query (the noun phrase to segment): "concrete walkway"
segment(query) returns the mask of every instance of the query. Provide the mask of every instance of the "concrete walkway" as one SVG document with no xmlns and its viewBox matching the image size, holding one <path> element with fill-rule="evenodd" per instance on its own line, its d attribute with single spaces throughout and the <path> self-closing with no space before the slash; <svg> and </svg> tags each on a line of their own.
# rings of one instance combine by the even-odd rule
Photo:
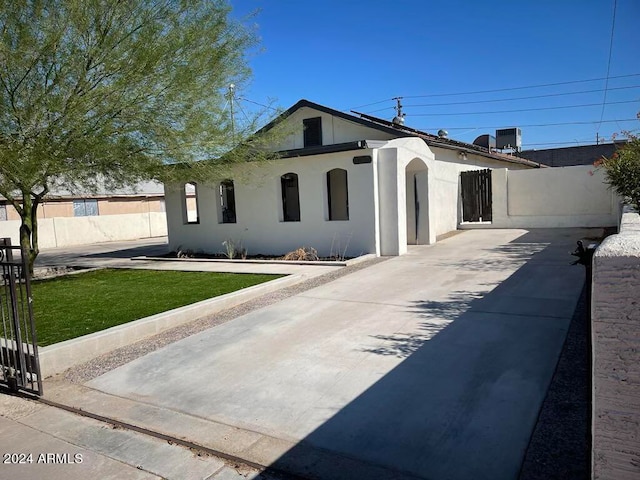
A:
<svg viewBox="0 0 640 480">
<path fill-rule="evenodd" d="M 48 398 L 189 440 L 219 451 L 312 478 L 515 479 L 517 475 L 568 328 L 584 279 L 583 268 L 569 265 L 576 240 L 600 233 L 577 229 L 548 230 L 481 230 L 464 232 L 431 246 L 412 247 L 408 255 L 394 258 L 168 346 L 99 377 L 82 386 L 48 386 Z"/>
<path fill-rule="evenodd" d="M 0 478 L 16 480 L 31 480 L 39 478 L 74 480 L 98 479 L 103 480 L 113 479 L 152 480 L 170 479 L 191 480 L 280 480 L 259 473 L 256 469 L 236 465 L 214 456 L 206 455 L 166 441 L 107 424 L 25 399 L 6 395 L 0 395 L 0 452 L 3 456 Z"/>
<path fill-rule="evenodd" d="M 136 257 L 165 255 L 169 250 L 166 237 L 153 238 L 118 242 L 109 242 L 97 244 L 55 248 L 42 250 L 36 260 L 36 267 L 74 266 L 88 268 L 133 268 L 163 270 L 202 271 L 215 272 L 300 275 L 302 279 L 312 278 L 342 267 L 338 266 L 283 264 L 267 264 L 193 261 L 161 261 L 131 260 Z"/>
</svg>

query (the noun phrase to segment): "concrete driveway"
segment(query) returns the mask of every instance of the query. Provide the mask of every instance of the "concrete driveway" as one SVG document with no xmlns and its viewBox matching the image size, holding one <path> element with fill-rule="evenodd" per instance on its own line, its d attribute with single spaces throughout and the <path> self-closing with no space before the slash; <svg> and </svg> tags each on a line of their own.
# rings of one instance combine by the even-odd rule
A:
<svg viewBox="0 0 640 480">
<path fill-rule="evenodd" d="M 569 265 L 576 240 L 598 234 L 597 230 L 557 229 L 553 230 L 480 230 L 463 232 L 432 246 L 411 247 L 409 254 L 388 260 L 163 348 L 88 382 L 97 405 L 125 421 L 161 430 L 264 465 L 269 465 L 313 478 L 516 479 L 584 281 L 584 268 Z"/>
</svg>

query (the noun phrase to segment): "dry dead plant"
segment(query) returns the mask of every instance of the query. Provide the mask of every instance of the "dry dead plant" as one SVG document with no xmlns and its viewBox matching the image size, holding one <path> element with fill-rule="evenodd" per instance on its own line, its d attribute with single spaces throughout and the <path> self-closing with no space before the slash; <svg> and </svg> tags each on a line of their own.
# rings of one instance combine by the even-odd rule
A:
<svg viewBox="0 0 640 480">
<path fill-rule="evenodd" d="M 290 261 L 318 261 L 319 259 L 317 254 L 317 250 L 311 247 L 302 247 L 297 249 L 286 254 L 283 258 L 283 260 Z"/>
</svg>

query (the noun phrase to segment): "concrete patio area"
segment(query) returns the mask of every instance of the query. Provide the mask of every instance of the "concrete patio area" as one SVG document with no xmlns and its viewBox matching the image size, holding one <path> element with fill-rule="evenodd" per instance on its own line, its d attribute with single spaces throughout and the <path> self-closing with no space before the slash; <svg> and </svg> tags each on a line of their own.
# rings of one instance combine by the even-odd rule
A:
<svg viewBox="0 0 640 480">
<path fill-rule="evenodd" d="M 408 255 L 388 260 L 162 348 L 80 386 L 50 387 L 50 399 L 188 440 L 266 466 L 312 478 L 515 479 L 517 475 L 585 279 L 583 268 L 569 265 L 576 240 L 598 235 L 600 230 L 558 229 L 550 230 L 483 230 L 463 232 L 432 246 L 411 247 Z"/>
</svg>

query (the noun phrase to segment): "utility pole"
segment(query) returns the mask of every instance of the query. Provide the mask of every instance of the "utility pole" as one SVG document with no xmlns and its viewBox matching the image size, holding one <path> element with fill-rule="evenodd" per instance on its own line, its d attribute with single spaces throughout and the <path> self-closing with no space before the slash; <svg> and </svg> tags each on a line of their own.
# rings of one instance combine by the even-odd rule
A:
<svg viewBox="0 0 640 480">
<path fill-rule="evenodd" d="M 234 99 L 235 93 L 234 95 L 235 83 L 234 85 L 233 83 L 229 85 L 228 90 L 230 110 L 231 120 L 232 145 L 233 144 L 235 144 L 235 129 L 234 120 L 235 122 L 234 115 Z"/>
<path fill-rule="evenodd" d="M 392 122 L 393 123 L 397 125 L 404 125 L 405 120 L 404 120 L 406 113 L 405 115 L 402 111 L 402 106 L 403 108 L 401 101 L 402 97 L 396 97 L 392 99 L 397 101 L 397 105 L 394 107 L 396 111 L 396 115 L 394 118 Z"/>
</svg>

